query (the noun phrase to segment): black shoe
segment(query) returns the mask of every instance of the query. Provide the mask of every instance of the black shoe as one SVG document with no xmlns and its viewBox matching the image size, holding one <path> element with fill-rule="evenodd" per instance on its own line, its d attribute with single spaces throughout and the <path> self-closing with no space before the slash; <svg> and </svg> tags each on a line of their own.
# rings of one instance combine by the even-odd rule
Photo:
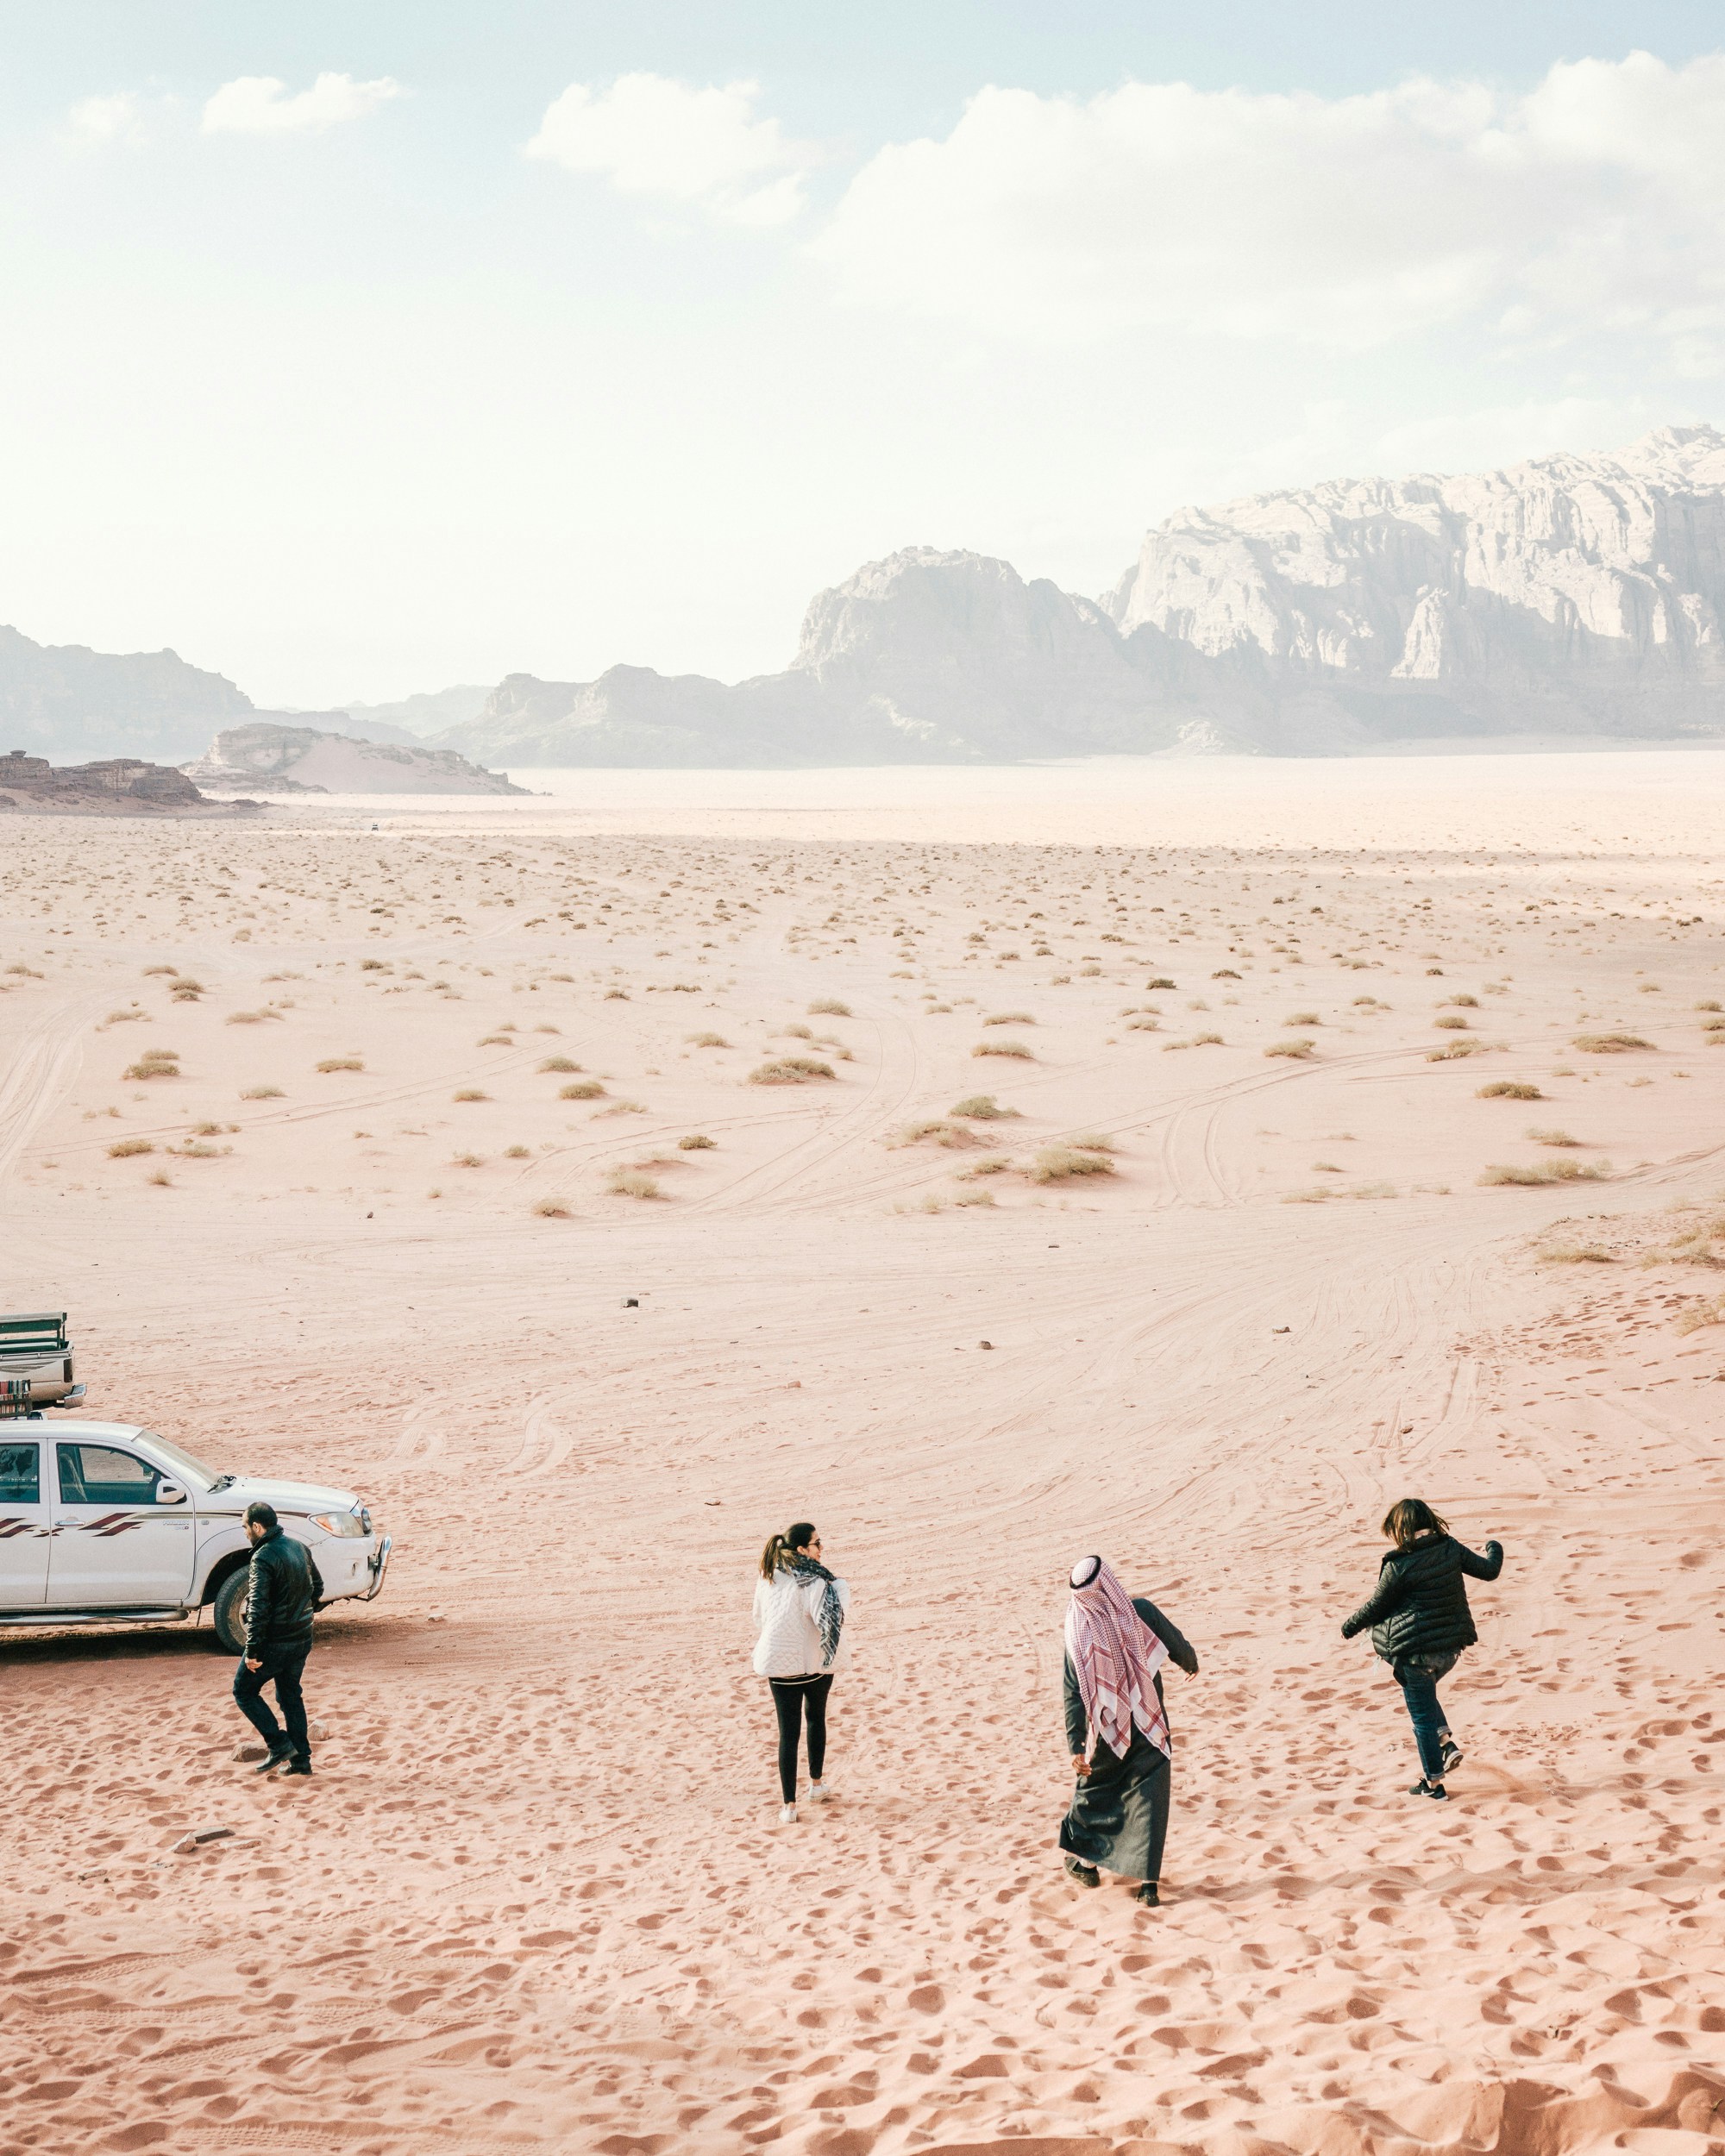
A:
<svg viewBox="0 0 1725 2156">
<path fill-rule="evenodd" d="M 1159 1883 L 1156 1881 L 1145 1881 L 1137 1890 L 1133 1896 L 1134 1902 L 1149 1908 L 1157 1908 L 1160 1906 L 1159 1891 Z"/>
<path fill-rule="evenodd" d="M 1408 1794 L 1418 1796 L 1424 1796 L 1438 1801 L 1446 1801 L 1447 1793 L 1441 1781 L 1432 1782 L 1423 1778 L 1410 1788 Z"/>
<path fill-rule="evenodd" d="M 293 1756 L 290 1749 L 283 1747 L 271 1749 L 264 1761 L 254 1770 L 258 1775 L 269 1775 L 288 1764 Z"/>
<path fill-rule="evenodd" d="M 1447 1737 L 1442 1741 L 1441 1754 L 1441 1764 L 1443 1771 L 1446 1775 L 1461 1764 L 1464 1755 L 1452 1739 Z"/>
<path fill-rule="evenodd" d="M 313 1774 L 310 1757 L 306 1755 L 294 1755 L 290 1757 L 284 1771 L 286 1777 L 310 1777 Z"/>
<path fill-rule="evenodd" d="M 1098 1888 L 1101 1883 L 1099 1873 L 1096 1869 L 1068 1854 L 1064 1858 L 1064 1868 L 1068 1875 L 1082 1886 L 1087 1888 Z"/>
</svg>

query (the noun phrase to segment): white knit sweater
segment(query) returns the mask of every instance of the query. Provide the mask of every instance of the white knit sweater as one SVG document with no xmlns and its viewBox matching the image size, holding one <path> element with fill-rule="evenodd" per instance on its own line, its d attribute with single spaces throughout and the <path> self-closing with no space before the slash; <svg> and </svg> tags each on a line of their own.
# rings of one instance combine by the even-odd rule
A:
<svg viewBox="0 0 1725 2156">
<path fill-rule="evenodd" d="M 757 1637 L 752 1661 L 756 1674 L 769 1678 L 797 1678 L 822 1675 L 847 1659 L 849 1626 L 847 1621 L 832 1664 L 825 1664 L 817 1617 L 827 1583 L 818 1576 L 781 1569 L 770 1581 L 756 1576 L 754 1600 L 754 1617 Z M 844 1580 L 836 1580 L 833 1584 L 848 1620 L 850 1589 Z"/>
</svg>

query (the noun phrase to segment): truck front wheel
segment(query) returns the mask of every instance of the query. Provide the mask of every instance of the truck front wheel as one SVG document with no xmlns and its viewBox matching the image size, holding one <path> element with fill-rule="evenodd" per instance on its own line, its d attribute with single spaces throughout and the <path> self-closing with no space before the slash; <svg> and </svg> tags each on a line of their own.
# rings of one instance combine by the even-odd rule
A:
<svg viewBox="0 0 1725 2156">
<path fill-rule="evenodd" d="M 235 1569 L 223 1583 L 215 1596 L 212 1608 L 213 1633 L 219 1645 L 229 1653 L 239 1656 L 244 1650 L 249 1592 L 249 1567 L 243 1565 Z"/>
</svg>

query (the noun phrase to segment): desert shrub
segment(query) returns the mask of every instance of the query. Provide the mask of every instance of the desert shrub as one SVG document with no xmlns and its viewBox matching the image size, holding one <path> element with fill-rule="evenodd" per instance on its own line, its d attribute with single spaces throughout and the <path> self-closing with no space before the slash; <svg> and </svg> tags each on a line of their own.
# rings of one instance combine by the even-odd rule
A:
<svg viewBox="0 0 1725 2156">
<path fill-rule="evenodd" d="M 461 1152 L 452 1156 L 451 1164 L 470 1169 L 480 1169 L 485 1164 L 483 1157 L 471 1152 Z"/>
<path fill-rule="evenodd" d="M 1314 1044 L 1309 1041 L 1295 1039 L 1272 1044 L 1262 1051 L 1266 1057 L 1283 1057 L 1298 1060 L 1310 1059 L 1314 1055 Z"/>
<path fill-rule="evenodd" d="M 1455 1013 L 1438 1016 L 1432 1022 L 1436 1028 L 1449 1030 L 1467 1030 L 1468 1019 Z"/>
<path fill-rule="evenodd" d="M 815 1080 L 832 1080 L 835 1075 L 830 1064 L 805 1057 L 789 1057 L 769 1061 L 757 1067 L 750 1075 L 750 1082 L 759 1084 L 801 1084 Z"/>
<path fill-rule="evenodd" d="M 1559 1243 L 1544 1247 L 1535 1253 L 1537 1262 L 1544 1263 L 1608 1263 L 1615 1262 L 1611 1253 L 1597 1244 Z"/>
<path fill-rule="evenodd" d="M 1322 1024 L 1320 1016 L 1316 1012 L 1303 1012 L 1290 1015 L 1283 1020 L 1283 1025 L 1289 1028 L 1316 1027 Z"/>
<path fill-rule="evenodd" d="M 1283 1203 L 1317 1204 L 1339 1199 L 1371 1200 L 1394 1198 L 1396 1194 L 1395 1186 L 1383 1182 L 1374 1182 L 1347 1188 L 1334 1186 L 1320 1186 L 1285 1194 L 1280 1201 Z"/>
<path fill-rule="evenodd" d="M 123 1075 L 126 1080 L 142 1081 L 156 1078 L 176 1078 L 181 1075 L 177 1052 L 162 1050 L 148 1050 L 136 1063 L 127 1068 Z"/>
<path fill-rule="evenodd" d="M 849 1006 L 837 999 L 818 999 L 806 1006 L 809 1015 L 825 1015 L 850 1019 L 853 1014 Z"/>
<path fill-rule="evenodd" d="M 1223 1037 L 1217 1033 L 1209 1031 L 1197 1033 L 1191 1037 L 1190 1045 L 1195 1047 L 1204 1045 L 1218 1045 L 1224 1044 Z"/>
<path fill-rule="evenodd" d="M 388 969 L 385 962 L 373 958 L 367 958 L 361 962 L 361 971 L 383 971 Z"/>
<path fill-rule="evenodd" d="M 1702 1028 L 1703 1031 L 1709 1035 L 1717 1035 L 1725 1031 L 1725 1018 L 1703 1019 Z"/>
<path fill-rule="evenodd" d="M 1146 984 L 1146 992 L 1173 991 L 1178 987 L 1174 980 L 1166 976 L 1157 976 L 1150 980 Z"/>
<path fill-rule="evenodd" d="M 1488 1166 L 1475 1180 L 1482 1187 L 1508 1186 L 1537 1187 L 1583 1180 L 1590 1181 L 1608 1179 L 1609 1171 L 1606 1164 L 1593 1165 L 1565 1161 L 1537 1163 L 1530 1166 L 1496 1164 Z"/>
<path fill-rule="evenodd" d="M 653 1177 L 636 1169 L 618 1168 L 611 1171 L 606 1177 L 605 1188 L 610 1194 L 641 1200 L 656 1200 L 662 1195 L 660 1187 Z"/>
<path fill-rule="evenodd" d="M 990 1014 L 983 1018 L 982 1024 L 986 1027 L 1007 1025 L 1034 1025 L 1037 1022 L 1032 1015 L 1019 1012 Z"/>
<path fill-rule="evenodd" d="M 1032 1052 L 1025 1044 L 1011 1040 L 984 1041 L 975 1045 L 971 1051 L 973 1057 L 994 1056 L 1023 1059 L 1033 1059 Z"/>
<path fill-rule="evenodd" d="M 1013 1163 L 1007 1156 L 996 1155 L 982 1158 L 961 1172 L 961 1179 L 967 1181 L 980 1178 L 984 1178 L 1009 1171 Z"/>
<path fill-rule="evenodd" d="M 281 1088 L 272 1084 L 263 1084 L 244 1089 L 240 1097 L 243 1100 L 267 1100 L 285 1097 Z"/>
<path fill-rule="evenodd" d="M 1518 1100 L 1537 1100 L 1546 1098 L 1537 1086 L 1523 1081 L 1501 1080 L 1486 1084 L 1477 1089 L 1476 1097 L 1482 1099 L 1508 1099 Z"/>
<path fill-rule="evenodd" d="M 108 1147 L 108 1156 L 111 1158 L 127 1158 L 152 1153 L 154 1150 L 153 1142 L 139 1138 L 129 1138 L 117 1141 Z"/>
<path fill-rule="evenodd" d="M 689 1044 L 695 1047 L 727 1049 L 731 1045 L 724 1037 L 717 1032 L 709 1031 L 695 1033 L 686 1037 Z"/>
<path fill-rule="evenodd" d="M 1548 1147 L 1559 1148 L 1572 1148 L 1581 1143 L 1565 1131 L 1557 1128 L 1529 1127 L 1524 1134 L 1528 1140 Z"/>
<path fill-rule="evenodd" d="M 323 1059 L 317 1063 L 316 1069 L 320 1074 L 363 1071 L 364 1066 L 362 1060 L 354 1056 Z"/>
<path fill-rule="evenodd" d="M 644 1113 L 648 1112 L 645 1105 L 629 1099 L 618 1099 L 605 1109 L 599 1111 L 594 1119 Z"/>
<path fill-rule="evenodd" d="M 178 969 L 171 964 L 160 963 L 147 967 L 142 969 L 145 977 L 161 975 L 176 976 Z M 28 970 L 21 967 L 8 967 L 9 973 Z"/>
<path fill-rule="evenodd" d="M 1465 1008 L 1479 1008 L 1477 997 L 1462 991 L 1444 1000 L 1446 1005 Z"/>
<path fill-rule="evenodd" d="M 513 1144 L 505 1149 L 504 1157 L 513 1160 L 524 1159 L 530 1157 L 530 1150 L 528 1147 L 519 1144 Z"/>
<path fill-rule="evenodd" d="M 172 1188 L 172 1179 L 166 1170 L 160 1169 L 150 1174 L 147 1180 L 153 1186 L 161 1188 Z"/>
<path fill-rule="evenodd" d="M 1138 1016 L 1128 1020 L 1128 1030 L 1159 1031 L 1159 1019 L 1153 1016 Z"/>
<path fill-rule="evenodd" d="M 716 1141 L 704 1134 L 689 1134 L 679 1139 L 678 1147 L 680 1150 L 689 1151 L 716 1149 Z"/>
<path fill-rule="evenodd" d="M 964 1190 L 955 1194 L 952 1201 L 957 1207 L 994 1206 L 997 1203 L 993 1192 L 983 1188 Z"/>
<path fill-rule="evenodd" d="M 457 1089 L 451 1097 L 454 1101 L 460 1104 L 483 1103 L 491 1097 L 481 1089 L 472 1087 Z"/>
<path fill-rule="evenodd" d="M 1580 1035 L 1572 1037 L 1572 1047 L 1582 1052 L 1598 1055 L 1651 1050 L 1653 1044 L 1640 1037 L 1627 1032 L 1604 1034 Z"/>
<path fill-rule="evenodd" d="M 630 1000 L 627 992 L 620 988 L 613 987 L 607 990 L 603 1000 Z"/>
<path fill-rule="evenodd" d="M 1107 1154 L 1113 1154 L 1117 1149 L 1113 1140 L 1100 1134 L 1090 1133 L 1074 1137 L 1064 1142 L 1072 1147 L 1083 1151 Z"/>
<path fill-rule="evenodd" d="M 1679 1333 L 1685 1334 L 1709 1326 L 1725 1323 L 1725 1295 L 1709 1301 L 1692 1304 L 1680 1313 L 1677 1320 L 1677 1329 Z"/>
<path fill-rule="evenodd" d="M 776 1029 L 779 1035 L 805 1041 L 813 1041 L 812 1030 L 800 1023 L 788 1023 Z"/>
<path fill-rule="evenodd" d="M 492 1033 L 480 1038 L 477 1044 L 482 1047 L 491 1045 L 514 1045 L 507 1033 Z"/>
<path fill-rule="evenodd" d="M 1427 1051 L 1425 1060 L 1431 1062 L 1461 1059 L 1485 1051 L 1486 1044 L 1476 1040 L 1457 1040 L 1441 1044 Z"/>
<path fill-rule="evenodd" d="M 559 1074 L 569 1074 L 580 1071 L 581 1065 L 564 1056 L 558 1055 L 546 1058 L 536 1067 L 539 1075 Z"/>
<path fill-rule="evenodd" d="M 1000 1119 L 1017 1117 L 1019 1112 L 1000 1105 L 994 1095 L 973 1094 L 956 1104 L 950 1112 L 952 1116 L 980 1120 Z"/>
<path fill-rule="evenodd" d="M 927 1138 L 948 1149 L 967 1146 L 975 1142 L 974 1135 L 963 1123 L 936 1118 L 918 1120 L 903 1126 L 888 1142 L 898 1146 L 913 1144 Z"/>
<path fill-rule="evenodd" d="M 1211 979 L 1215 980 L 1239 980 L 1242 977 L 1233 968 L 1221 968 L 1212 973 Z"/>
<path fill-rule="evenodd" d="M 536 1217 L 552 1219 L 565 1219 L 569 1217 L 568 1207 L 555 1197 L 546 1196 L 536 1200 L 531 1207 L 532 1213 Z"/>
<path fill-rule="evenodd" d="M 605 1092 L 604 1085 L 596 1080 L 586 1079 L 561 1088 L 558 1096 L 561 1100 L 585 1100 L 601 1097 Z"/>
<path fill-rule="evenodd" d="M 186 1143 L 177 1148 L 169 1149 L 177 1157 L 198 1159 L 217 1157 L 221 1149 L 204 1142 L 194 1140 Z"/>
<path fill-rule="evenodd" d="M 146 1019 L 147 1016 L 141 1008 L 135 1006 L 126 1010 L 117 1010 L 110 1012 L 104 1021 L 105 1025 Z"/>
<path fill-rule="evenodd" d="M 1114 1172 L 1113 1163 L 1104 1154 L 1069 1145 L 1055 1144 L 1039 1150 L 1029 1171 L 1030 1179 L 1039 1183 L 1049 1183 L 1073 1178 L 1097 1175 L 1111 1175 Z"/>
</svg>

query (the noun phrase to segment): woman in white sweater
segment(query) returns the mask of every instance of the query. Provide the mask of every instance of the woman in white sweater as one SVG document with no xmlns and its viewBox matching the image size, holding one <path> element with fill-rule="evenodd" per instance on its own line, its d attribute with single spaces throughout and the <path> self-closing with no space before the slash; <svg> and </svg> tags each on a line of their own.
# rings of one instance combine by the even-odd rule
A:
<svg viewBox="0 0 1725 2156">
<path fill-rule="evenodd" d="M 821 1539 L 812 1523 L 800 1522 L 768 1539 L 762 1553 L 753 1601 L 757 1638 L 752 1664 L 756 1674 L 768 1679 L 777 1715 L 779 1771 L 782 1800 L 781 1823 L 795 1821 L 800 1736 L 806 1716 L 812 1801 L 823 1802 L 826 1704 L 850 1602 L 850 1589 L 820 1562 Z"/>
</svg>

